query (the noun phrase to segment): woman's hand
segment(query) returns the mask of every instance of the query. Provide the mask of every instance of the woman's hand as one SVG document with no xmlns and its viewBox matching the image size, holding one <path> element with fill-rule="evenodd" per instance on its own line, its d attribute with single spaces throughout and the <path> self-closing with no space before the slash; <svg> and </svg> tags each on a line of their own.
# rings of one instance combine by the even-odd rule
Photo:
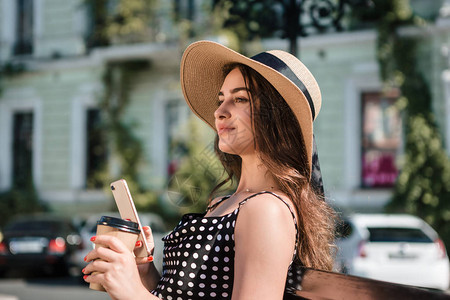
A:
<svg viewBox="0 0 450 300">
<path fill-rule="evenodd" d="M 155 266 L 152 262 L 153 262 L 153 258 L 152 254 L 154 253 L 154 241 L 151 229 L 149 226 L 143 226 L 142 229 L 151 253 L 148 257 L 136 257 L 136 263 L 138 267 L 139 274 L 144 285 L 149 291 L 155 288 L 159 280 L 160 276 Z M 136 245 L 135 252 L 139 248 L 144 246 L 139 242 Z"/>
<path fill-rule="evenodd" d="M 142 227 L 143 231 L 143 234 L 146 240 L 149 247 L 150 252 L 148 257 L 136 257 L 136 263 L 140 268 L 142 264 L 144 267 L 148 263 L 153 261 L 154 246 L 155 246 L 153 237 L 151 229 L 149 226 L 144 226 Z M 136 255 L 138 249 L 142 248 L 143 246 L 141 241 L 137 241 L 134 251 Z"/>
<path fill-rule="evenodd" d="M 118 238 L 106 235 L 102 235 L 91 238 L 91 241 L 98 245 L 104 246 L 90 251 L 84 260 L 90 262 L 83 271 L 85 281 L 91 283 L 97 283 L 102 284 L 112 299 L 138 299 L 153 298 L 151 294 L 146 289 L 141 281 L 136 262 L 135 257 Z M 90 274 L 93 272 L 100 272 L 95 274 Z"/>
</svg>

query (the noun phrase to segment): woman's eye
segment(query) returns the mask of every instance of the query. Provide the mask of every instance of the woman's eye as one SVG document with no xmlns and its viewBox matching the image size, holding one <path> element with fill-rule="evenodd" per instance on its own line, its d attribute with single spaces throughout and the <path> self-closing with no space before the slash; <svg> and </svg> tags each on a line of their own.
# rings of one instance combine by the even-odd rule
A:
<svg viewBox="0 0 450 300">
<path fill-rule="evenodd" d="M 238 103 L 244 103 L 248 101 L 248 99 L 239 97 L 237 98 L 235 98 L 235 102 Z"/>
<path fill-rule="evenodd" d="M 225 101 L 221 100 L 218 100 L 217 102 L 217 106 L 219 106 Z"/>
</svg>

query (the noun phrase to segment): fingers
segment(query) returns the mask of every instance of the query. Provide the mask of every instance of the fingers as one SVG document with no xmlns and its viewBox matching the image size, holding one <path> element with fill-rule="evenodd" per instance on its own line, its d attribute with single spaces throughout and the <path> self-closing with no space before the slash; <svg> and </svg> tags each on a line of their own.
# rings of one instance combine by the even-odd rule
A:
<svg viewBox="0 0 450 300">
<path fill-rule="evenodd" d="M 136 257 L 136 264 L 141 265 L 139 264 L 144 264 L 148 263 L 153 262 L 154 258 L 151 254 L 150 256 L 146 257 Z"/>
<path fill-rule="evenodd" d="M 97 247 L 97 248 L 89 252 L 84 259 L 87 262 L 95 261 L 100 259 L 101 260 L 109 262 L 114 261 L 118 255 L 120 254 L 108 248 L 104 247 Z"/>
<path fill-rule="evenodd" d="M 150 227 L 149 226 L 146 226 L 142 227 L 144 234 L 145 237 L 149 246 L 152 250 L 153 252 L 154 245 L 154 241 L 152 231 Z"/>
<path fill-rule="evenodd" d="M 104 261 L 100 259 L 95 259 L 95 260 L 88 264 L 82 271 L 83 275 L 83 279 L 88 283 L 102 283 L 104 280 L 104 273 L 106 273 L 111 266 L 112 265 L 108 262 Z M 101 249 L 105 249 L 107 248 L 103 248 Z M 110 251 L 112 250 L 107 249 Z"/>
<path fill-rule="evenodd" d="M 142 235 L 144 239 L 145 237 L 145 242 L 147 243 L 148 249 L 147 249 L 150 255 L 153 254 L 154 250 L 154 242 L 152 232 L 150 227 L 148 226 L 143 226 L 142 229 Z M 136 243 L 136 246 L 134 250 L 134 252 L 136 256 L 143 256 L 141 253 L 143 252 L 138 250 L 143 246 L 143 242 L 144 241 L 140 240 Z M 141 240 L 141 235 L 140 238 Z"/>
<path fill-rule="evenodd" d="M 142 228 L 147 239 L 150 236 L 152 236 L 152 231 L 150 226 L 143 226 Z"/>
<path fill-rule="evenodd" d="M 153 253 L 154 247 L 154 243 L 151 228 L 148 226 L 143 226 L 142 228 L 144 236 L 150 249 L 149 249 L 151 253 Z M 153 262 L 153 257 L 154 256 L 150 255 L 147 257 L 136 257 L 136 264 L 140 265 L 148 263 Z M 135 250 L 140 248 L 144 245 L 141 241 L 137 241 L 136 245 Z"/>
<path fill-rule="evenodd" d="M 113 260 L 117 253 L 126 253 L 130 251 L 126 247 L 120 240 L 115 237 L 106 235 L 101 235 L 99 236 L 95 236 L 90 239 L 96 246 L 94 250 L 90 251 L 84 259 L 87 262 L 97 259 L 101 259 L 107 261 Z"/>
<path fill-rule="evenodd" d="M 108 270 L 109 263 L 100 259 L 97 259 L 86 266 L 82 271 L 82 273 L 88 275 L 95 271 L 95 272 L 99 272 L 104 273 Z"/>
<path fill-rule="evenodd" d="M 90 283 L 98 283 L 102 282 L 102 277 L 104 277 L 104 273 L 86 273 L 82 272 L 86 275 L 83 275 L 83 278 L 85 282 Z"/>
<path fill-rule="evenodd" d="M 84 280 L 89 283 L 97 283 L 102 285 L 108 292 L 112 299 L 124 299 L 129 298 L 142 299 L 142 297 L 137 297 L 131 296 L 136 294 L 141 286 L 143 289 L 139 271 L 137 267 L 134 256 L 130 249 L 116 237 L 103 235 L 94 237 L 91 241 L 95 243 L 96 248 L 86 255 L 85 261 L 91 262 L 82 270 Z M 144 266 L 140 268 L 146 268 Z"/>
<path fill-rule="evenodd" d="M 92 242 L 97 245 L 101 245 L 109 248 L 115 251 L 120 253 L 129 252 L 129 251 L 123 242 L 119 239 L 113 236 L 108 235 L 104 234 L 104 235 L 95 236 L 91 238 Z"/>
<path fill-rule="evenodd" d="M 89 263 L 82 271 L 84 280 L 87 282 L 93 282 L 98 283 L 102 280 L 98 273 L 106 273 L 112 269 L 116 270 L 123 269 L 124 264 L 128 264 L 133 261 L 133 255 L 119 239 L 111 236 L 105 236 L 101 235 L 93 238 L 90 240 L 96 244 L 96 248 L 88 253 L 84 260 Z M 127 256 L 131 259 L 127 263 Z"/>
</svg>

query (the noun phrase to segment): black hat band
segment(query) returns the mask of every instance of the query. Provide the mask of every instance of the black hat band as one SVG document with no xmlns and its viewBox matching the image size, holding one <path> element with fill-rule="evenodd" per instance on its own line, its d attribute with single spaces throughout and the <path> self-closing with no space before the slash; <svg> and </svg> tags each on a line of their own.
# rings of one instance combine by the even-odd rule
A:
<svg viewBox="0 0 450 300">
<path fill-rule="evenodd" d="M 309 104 L 312 114 L 312 120 L 316 119 L 315 118 L 315 112 L 314 103 L 306 87 L 303 83 L 294 73 L 285 62 L 280 59 L 274 55 L 266 52 L 262 52 L 250 58 L 272 68 L 282 74 L 294 83 L 303 93 Z"/>
</svg>

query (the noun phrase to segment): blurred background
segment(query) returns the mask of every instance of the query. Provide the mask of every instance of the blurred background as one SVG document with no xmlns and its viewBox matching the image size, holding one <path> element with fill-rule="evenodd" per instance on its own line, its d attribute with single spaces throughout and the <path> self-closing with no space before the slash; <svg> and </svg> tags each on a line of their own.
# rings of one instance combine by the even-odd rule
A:
<svg viewBox="0 0 450 300">
<path fill-rule="evenodd" d="M 270 49 L 283 49 L 299 57 L 316 77 L 322 92 L 323 104 L 314 129 L 319 152 L 326 198 L 343 218 L 338 230 L 340 244 L 354 232 L 363 232 L 347 254 L 361 258 L 371 252 L 367 247 L 372 242 L 399 246 L 388 251 L 385 261 L 399 260 L 408 266 L 437 259 L 447 282 L 433 288 L 448 289 L 448 258 L 445 248 L 450 244 L 450 0 L 88 0 L 0 0 L 0 241 L 0 274 L 15 278 L 7 266 L 18 255 L 44 255 L 43 261 L 56 265 L 48 272 L 61 271 L 77 276 L 84 256 L 91 246 L 88 240 L 98 216 L 118 213 L 108 185 L 119 178 L 126 178 L 139 212 L 147 215 L 145 224 L 155 224 L 161 237 L 168 232 L 184 213 L 204 210 L 211 189 L 222 179 L 222 170 L 214 155 L 213 144 L 214 132 L 194 117 L 184 101 L 179 82 L 179 64 L 183 50 L 191 42 L 204 39 L 220 42 L 248 56 Z M 383 219 L 360 222 L 359 215 L 404 214 L 420 217 L 420 221 L 387 221 Z M 336 266 L 337 271 L 370 276 L 347 261 Z M 429 258 L 420 257 L 421 248 L 410 250 L 421 244 L 432 247 Z M 59 218 L 70 222 L 66 231 L 58 232 L 64 225 L 48 225 Z M 0 282 L 0 292 L 15 294 Z M 374 227 L 383 229 L 382 236 L 374 237 Z M 33 226 L 19 223 L 39 219 Z M 19 228 L 36 229 L 34 234 Z M 52 249 L 52 259 L 46 249 Z"/>
</svg>

